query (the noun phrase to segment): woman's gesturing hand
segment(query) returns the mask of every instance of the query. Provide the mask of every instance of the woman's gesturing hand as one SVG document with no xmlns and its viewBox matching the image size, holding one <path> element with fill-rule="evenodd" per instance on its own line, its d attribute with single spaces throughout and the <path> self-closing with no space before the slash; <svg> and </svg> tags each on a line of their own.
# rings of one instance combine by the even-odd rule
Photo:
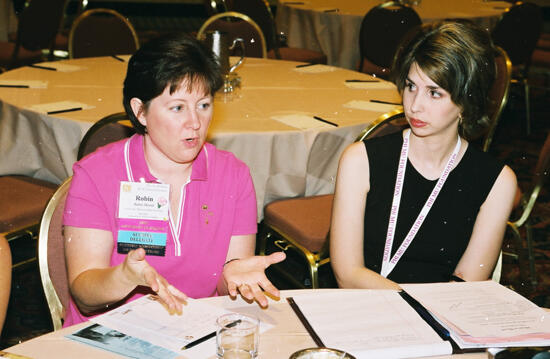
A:
<svg viewBox="0 0 550 359">
<path fill-rule="evenodd" d="M 142 285 L 150 287 L 166 305 L 170 312 L 174 312 L 181 313 L 182 307 L 182 302 L 187 301 L 187 296 L 173 286 L 152 267 L 145 259 L 146 253 L 142 247 L 129 252 L 123 264 L 123 270 L 129 280 L 138 285 Z"/>
<path fill-rule="evenodd" d="M 235 297 L 239 293 L 245 298 L 249 300 L 256 300 L 262 307 L 266 307 L 268 303 L 267 299 L 263 293 L 264 291 L 275 297 L 279 297 L 279 290 L 270 282 L 265 274 L 265 269 L 271 265 L 283 261 L 287 256 L 282 252 L 277 252 L 267 256 L 256 256 L 230 261 L 225 265 L 223 273 L 227 288 L 230 296 Z"/>
</svg>

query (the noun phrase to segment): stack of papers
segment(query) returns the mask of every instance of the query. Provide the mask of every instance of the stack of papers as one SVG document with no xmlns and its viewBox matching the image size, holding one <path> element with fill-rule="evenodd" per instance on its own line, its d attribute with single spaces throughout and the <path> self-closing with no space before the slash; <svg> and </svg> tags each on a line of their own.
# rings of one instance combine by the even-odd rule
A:
<svg viewBox="0 0 550 359">
<path fill-rule="evenodd" d="M 422 306 L 430 311 L 433 315 L 449 332 L 452 339 L 463 349 L 475 348 L 525 346 L 550 346 L 550 313 L 539 307 L 517 293 L 493 281 L 485 282 L 466 282 L 402 285 L 403 289 L 419 302 Z"/>
<path fill-rule="evenodd" d="M 515 292 L 493 281 L 478 282 L 414 284 L 401 285 L 405 292 L 386 290 L 352 290 L 295 296 L 294 301 L 324 345 L 346 351 L 359 358 L 407 358 L 449 354 L 472 350 L 483 350 L 490 347 L 550 346 L 550 314 Z"/>
</svg>

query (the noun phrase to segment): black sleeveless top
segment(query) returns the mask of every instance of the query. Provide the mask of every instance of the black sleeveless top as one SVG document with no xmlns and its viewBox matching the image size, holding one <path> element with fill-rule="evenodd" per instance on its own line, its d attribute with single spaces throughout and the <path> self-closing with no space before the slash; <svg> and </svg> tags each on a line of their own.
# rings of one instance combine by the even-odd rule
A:
<svg viewBox="0 0 550 359">
<path fill-rule="evenodd" d="M 469 145 L 463 157 L 451 172 L 438 197 L 412 242 L 387 278 L 399 283 L 439 282 L 448 281 L 468 244 L 479 209 L 484 202 L 504 165 L 489 155 Z M 366 267 L 380 273 L 389 217 L 392 201 L 398 162 L 403 141 L 402 132 L 363 141 L 368 154 L 370 173 L 370 190 L 366 198 L 364 236 L 364 258 Z M 438 180 L 425 179 L 408 160 L 392 251 L 392 256 L 398 249 Z"/>
</svg>

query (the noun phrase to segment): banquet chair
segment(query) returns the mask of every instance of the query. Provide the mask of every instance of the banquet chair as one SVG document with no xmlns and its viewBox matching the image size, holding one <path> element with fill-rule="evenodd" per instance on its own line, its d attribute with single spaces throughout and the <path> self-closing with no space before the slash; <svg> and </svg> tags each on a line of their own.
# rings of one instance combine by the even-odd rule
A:
<svg viewBox="0 0 550 359">
<path fill-rule="evenodd" d="M 62 224 L 62 220 L 66 197 L 70 184 L 72 178 L 70 177 L 61 184 L 48 203 L 44 212 L 40 225 L 38 245 L 38 260 L 40 276 L 44 292 L 50 313 L 54 330 L 59 330 L 62 326 L 63 319 L 69 304 L 70 298 L 64 251 L 64 241 Z"/>
<path fill-rule="evenodd" d="M 42 50 L 46 50 L 46 56 L 53 48 L 55 38 L 60 28 L 67 2 L 67 0 L 31 0 L 21 13 L 18 19 L 17 33 L 15 42 L 5 41 L 0 43 L 0 67 L 8 69 L 43 61 L 47 58 Z"/>
<path fill-rule="evenodd" d="M 123 16 L 115 10 L 98 8 L 85 11 L 74 20 L 69 33 L 68 43 L 69 57 L 74 58 L 101 56 L 109 56 L 121 54 L 133 54 L 139 47 L 139 41 L 135 30 L 132 24 Z"/>
<path fill-rule="evenodd" d="M 533 221 L 531 215 L 538 198 L 540 191 L 545 184 L 550 171 L 550 132 L 549 132 L 539 154 L 537 162 L 529 188 L 524 192 L 520 202 L 519 208 L 515 209 L 513 214 L 508 222 L 508 227 L 511 231 L 517 253 L 512 257 L 519 257 L 526 248 L 530 280 L 534 288 L 537 284 L 537 280 L 535 266 L 535 260 L 533 250 L 533 236 L 532 231 Z"/>
<path fill-rule="evenodd" d="M 510 58 L 513 68 L 511 83 L 516 84 L 521 84 L 523 88 L 525 105 L 526 127 L 526 133 L 530 135 L 531 129 L 530 92 L 528 79 L 531 62 L 531 58 L 541 32 L 542 26 L 542 15 L 540 7 L 536 4 L 519 1 L 505 11 L 493 29 L 492 33 L 492 37 L 494 44 L 504 49 Z"/>
<path fill-rule="evenodd" d="M 488 152 L 493 139 L 494 134 L 500 118 L 500 116 L 507 103 L 509 91 L 512 69 L 512 64 L 506 52 L 500 47 L 496 46 L 496 55 L 495 57 L 496 73 L 495 79 L 489 93 L 489 109 L 488 113 L 489 119 L 489 126 L 483 137 L 482 149 L 484 152 Z"/>
<path fill-rule="evenodd" d="M 106 116 L 90 127 L 82 139 L 78 149 L 77 160 L 81 159 L 87 155 L 93 152 L 98 148 L 104 145 L 132 136 L 135 132 L 134 128 L 132 127 L 127 115 L 124 111 Z"/>
<path fill-rule="evenodd" d="M 311 286 L 311 288 L 319 288 L 319 279 L 318 272 L 319 268 L 330 262 L 329 253 L 329 233 L 332 211 L 333 194 L 278 200 L 270 203 L 265 207 L 263 223 L 263 232 L 259 237 L 259 255 L 266 255 L 267 247 L 269 242 L 279 249 L 285 252 L 292 250 L 307 262 L 308 276 L 304 282 L 298 281 L 291 272 L 285 269 L 284 262 L 272 265 L 273 269 L 281 274 L 298 287 L 305 288 Z M 361 141 L 365 139 L 392 133 L 400 130 L 408 126 L 402 109 L 396 109 L 377 118 L 373 123 L 369 125 L 357 136 L 356 141 Z"/>
<path fill-rule="evenodd" d="M 235 38 L 240 38 L 244 40 L 245 50 L 245 56 L 250 57 L 258 57 L 267 58 L 266 42 L 265 38 L 258 24 L 248 16 L 244 14 L 232 11 L 228 11 L 214 15 L 207 19 L 200 28 L 197 34 L 197 39 L 204 40 L 204 34 L 208 31 L 217 30 L 229 34 L 231 43 Z"/>
<path fill-rule="evenodd" d="M 6 175 L 0 177 L 0 198 L 2 198 L 0 206 L 0 232 L 7 240 L 10 246 L 12 254 L 12 266 L 15 271 L 24 268 L 36 261 L 36 248 L 39 224 L 42 213 L 49 199 L 55 191 L 57 185 L 48 181 L 38 179 L 22 175 Z"/>
<path fill-rule="evenodd" d="M 412 28 L 421 24 L 421 19 L 414 9 L 398 2 L 390 1 L 381 4 L 372 8 L 366 13 L 362 21 L 359 34 L 360 62 L 358 67 L 358 71 L 370 74 L 379 77 L 387 79 L 388 78 L 394 55 L 402 39 Z"/>
<path fill-rule="evenodd" d="M 268 49 L 267 58 L 292 61 L 305 62 L 315 64 L 327 64 L 327 56 L 321 52 L 313 50 L 300 48 L 288 47 L 285 40 L 282 39 L 277 30 L 276 25 L 269 3 L 265 0 L 224 0 L 230 10 L 239 12 L 247 15 L 255 21 L 261 29 L 266 40 L 267 51 Z"/>
</svg>

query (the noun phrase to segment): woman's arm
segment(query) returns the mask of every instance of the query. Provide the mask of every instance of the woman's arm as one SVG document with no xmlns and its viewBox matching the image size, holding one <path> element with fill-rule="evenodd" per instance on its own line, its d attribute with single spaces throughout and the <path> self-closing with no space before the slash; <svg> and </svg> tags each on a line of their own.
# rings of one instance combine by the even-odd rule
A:
<svg viewBox="0 0 550 359">
<path fill-rule="evenodd" d="M 459 277 L 467 281 L 486 280 L 490 278 L 499 255 L 506 226 L 507 221 L 511 212 L 517 187 L 516 177 L 513 171 L 506 165 L 502 170 L 494 184 L 486 200 L 481 207 L 476 219 L 471 237 L 468 245 L 455 270 L 454 274 Z"/>
<path fill-rule="evenodd" d="M 9 245 L 5 237 L 0 235 L 0 334 L 1 334 L 6 314 L 10 296 L 11 284 L 12 263 L 11 254 L 10 250 Z"/>
<path fill-rule="evenodd" d="M 113 247 L 113 240 L 111 232 L 104 230 L 66 226 L 64 230 L 65 242 L 65 251 L 69 281 L 69 286 L 73 297 L 79 308 L 84 312 L 91 312 L 102 309 L 125 298 L 137 285 L 149 286 L 166 304 L 170 310 L 181 311 L 181 300 L 185 300 L 186 296 L 170 284 L 149 265 L 145 258 L 145 252 L 142 248 L 128 252 L 124 262 L 114 267 L 110 267 L 110 260 Z"/>
<path fill-rule="evenodd" d="M 228 294 L 234 298 L 237 294 L 237 290 L 245 298 L 249 300 L 256 300 L 262 307 L 266 307 L 268 302 L 263 292 L 264 291 L 275 297 L 279 297 L 279 291 L 267 278 L 265 271 L 270 265 L 284 260 L 286 256 L 283 252 L 277 252 L 267 256 L 254 256 L 256 239 L 255 235 L 251 235 L 233 236 L 232 235 L 227 256 L 226 263 L 223 270 L 223 275 L 218 284 L 217 290 L 219 294 L 223 295 Z"/>
<path fill-rule="evenodd" d="M 339 286 L 343 288 L 376 288 L 399 289 L 398 284 L 365 267 L 364 260 L 364 225 L 365 199 L 369 191 L 369 165 L 365 146 L 361 141 L 349 146 L 342 155 L 339 164 L 332 215 L 330 242 L 330 254 L 332 267 Z"/>
</svg>

